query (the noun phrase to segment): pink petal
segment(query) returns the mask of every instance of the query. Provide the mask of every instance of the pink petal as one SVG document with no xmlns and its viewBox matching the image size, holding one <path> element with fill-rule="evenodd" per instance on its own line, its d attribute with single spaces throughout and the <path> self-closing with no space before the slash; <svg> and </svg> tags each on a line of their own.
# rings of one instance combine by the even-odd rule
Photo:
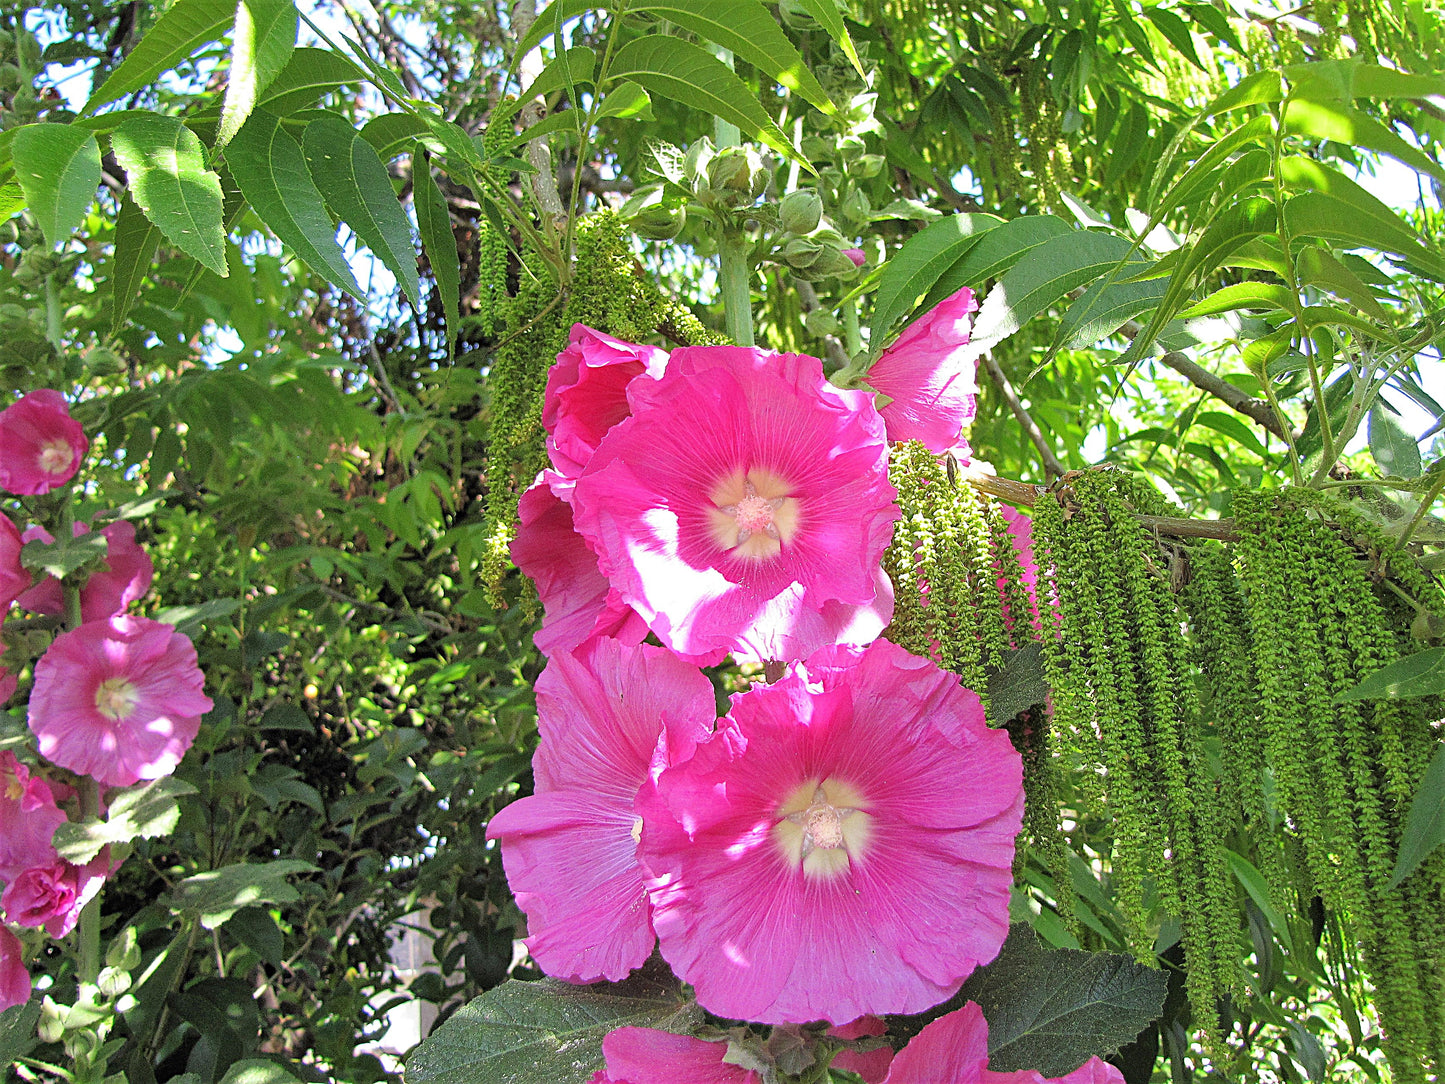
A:
<svg viewBox="0 0 1445 1084">
<path fill-rule="evenodd" d="M 975 352 L 968 350 L 971 322 L 968 315 L 979 308 L 970 289 L 964 288 L 939 303 L 932 311 L 914 321 L 870 368 L 865 378 L 869 385 L 893 400 L 881 408 L 890 441 L 918 440 L 938 455 L 957 445 L 962 427 L 976 414 Z"/>
</svg>

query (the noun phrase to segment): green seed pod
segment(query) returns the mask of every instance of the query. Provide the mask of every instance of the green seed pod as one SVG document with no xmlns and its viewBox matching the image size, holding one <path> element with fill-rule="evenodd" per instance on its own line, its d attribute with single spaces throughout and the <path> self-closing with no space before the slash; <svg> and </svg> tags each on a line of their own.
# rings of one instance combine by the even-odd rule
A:
<svg viewBox="0 0 1445 1084">
<path fill-rule="evenodd" d="M 782 227 L 789 232 L 797 234 L 809 234 L 819 226 L 823 208 L 822 201 L 815 189 L 808 188 L 796 190 L 784 196 L 779 205 L 779 217 Z"/>
</svg>

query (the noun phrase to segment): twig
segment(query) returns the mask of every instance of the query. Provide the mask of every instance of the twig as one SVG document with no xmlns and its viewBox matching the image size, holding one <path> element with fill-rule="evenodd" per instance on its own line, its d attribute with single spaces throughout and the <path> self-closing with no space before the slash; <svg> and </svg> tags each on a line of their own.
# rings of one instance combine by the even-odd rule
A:
<svg viewBox="0 0 1445 1084">
<path fill-rule="evenodd" d="M 1015 416 L 1040 453 L 1046 476 L 1053 478 L 1063 477 L 1067 469 L 1060 463 L 1039 427 L 1033 420 L 998 363 L 990 354 L 985 354 L 981 360 L 990 377 L 1008 403 Z"/>
<path fill-rule="evenodd" d="M 1248 417 L 1282 440 L 1286 438 L 1267 401 L 1246 395 L 1243 391 L 1200 366 L 1178 351 L 1170 351 L 1160 356 L 1159 361 L 1184 376 L 1191 384 L 1217 398 L 1236 411 Z"/>
<path fill-rule="evenodd" d="M 560 221 L 566 214 L 559 192 L 556 177 L 553 171 L 550 150 L 545 136 L 537 136 L 527 143 L 527 160 L 537 170 L 532 179 L 533 191 L 543 214 L 554 223 Z M 536 0 L 518 0 L 512 10 L 512 24 L 517 42 L 524 38 L 537 18 Z M 519 81 L 529 84 L 542 69 L 541 49 L 533 49 L 527 57 L 519 58 Z M 519 113 L 519 125 L 524 130 L 543 119 L 546 113 L 546 104 L 538 98 L 523 106 Z"/>
</svg>

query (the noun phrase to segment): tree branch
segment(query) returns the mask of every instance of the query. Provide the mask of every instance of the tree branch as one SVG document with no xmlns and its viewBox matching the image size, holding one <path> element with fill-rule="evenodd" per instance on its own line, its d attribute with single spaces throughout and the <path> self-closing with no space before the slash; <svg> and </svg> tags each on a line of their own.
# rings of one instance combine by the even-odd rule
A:
<svg viewBox="0 0 1445 1084">
<path fill-rule="evenodd" d="M 1194 386 L 1214 396 L 1236 411 L 1248 417 L 1282 440 L 1287 439 L 1267 401 L 1246 395 L 1243 391 L 1193 362 L 1180 352 L 1170 351 L 1158 358 L 1162 363 L 1184 376 Z"/>
<path fill-rule="evenodd" d="M 1063 476 L 1067 471 L 1057 458 L 1044 435 L 1032 418 L 996 360 L 987 352 L 981 360 L 991 379 L 1009 405 L 1016 418 L 1040 453 L 1046 476 L 1055 479 Z"/>
</svg>

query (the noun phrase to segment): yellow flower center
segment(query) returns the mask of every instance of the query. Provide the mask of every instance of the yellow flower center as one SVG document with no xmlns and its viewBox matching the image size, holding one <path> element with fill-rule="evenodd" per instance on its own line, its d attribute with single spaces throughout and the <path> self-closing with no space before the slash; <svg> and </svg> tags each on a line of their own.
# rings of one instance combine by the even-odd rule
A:
<svg viewBox="0 0 1445 1084">
<path fill-rule="evenodd" d="M 851 862 L 862 858 L 868 847 L 872 832 L 872 817 L 862 807 L 865 803 L 863 796 L 846 782 L 831 778 L 822 781 L 808 780 L 794 789 L 777 811 L 778 818 L 772 830 L 774 843 L 789 866 L 800 866 L 806 877 L 831 879 L 847 871 Z"/>
<path fill-rule="evenodd" d="M 766 469 L 756 468 L 745 471 L 738 470 L 720 480 L 709 495 L 713 506 L 709 511 L 711 537 L 720 548 L 740 557 L 764 559 L 776 556 L 797 531 L 800 517 L 799 501 L 791 495 L 792 487 L 786 479 Z"/>
<path fill-rule="evenodd" d="M 95 700 L 97 710 L 106 717 L 117 722 L 130 714 L 139 699 L 139 692 L 133 683 L 121 677 L 111 677 L 103 681 L 97 689 Z"/>
<path fill-rule="evenodd" d="M 63 440 L 55 439 L 46 442 L 42 447 L 38 459 L 39 468 L 46 474 L 57 475 L 65 473 L 69 469 L 73 457 L 72 450 L 69 444 Z"/>
</svg>

